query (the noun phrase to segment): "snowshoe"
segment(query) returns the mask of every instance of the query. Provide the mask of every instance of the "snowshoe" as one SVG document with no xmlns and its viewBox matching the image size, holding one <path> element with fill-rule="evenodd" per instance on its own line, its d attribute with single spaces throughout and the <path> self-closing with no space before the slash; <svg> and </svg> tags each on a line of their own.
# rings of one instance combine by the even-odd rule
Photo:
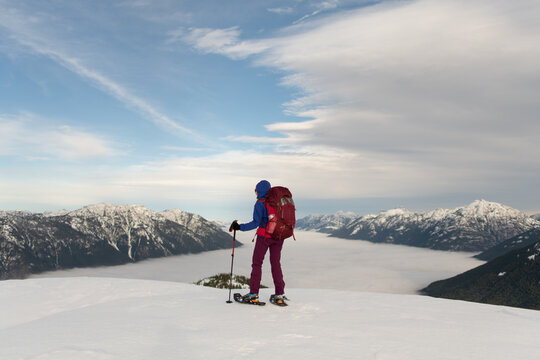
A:
<svg viewBox="0 0 540 360">
<path fill-rule="evenodd" d="M 270 302 L 275 305 L 280 306 L 288 306 L 288 305 L 285 301 L 285 300 L 289 301 L 289 299 L 284 295 L 277 295 L 273 294 L 270 298 Z"/>
<path fill-rule="evenodd" d="M 237 302 L 247 304 L 263 306 L 267 303 L 259 301 L 259 298 L 257 294 L 247 294 L 243 296 L 239 293 L 235 293 L 234 296 L 234 300 Z"/>
</svg>

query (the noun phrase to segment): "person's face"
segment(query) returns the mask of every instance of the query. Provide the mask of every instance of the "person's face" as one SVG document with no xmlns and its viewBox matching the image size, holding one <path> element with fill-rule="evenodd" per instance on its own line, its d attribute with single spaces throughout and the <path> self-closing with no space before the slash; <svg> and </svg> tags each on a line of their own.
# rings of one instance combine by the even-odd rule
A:
<svg viewBox="0 0 540 360">
<path fill-rule="evenodd" d="M 255 192 L 255 196 L 258 197 L 258 194 L 256 189 L 254 190 Z"/>
</svg>

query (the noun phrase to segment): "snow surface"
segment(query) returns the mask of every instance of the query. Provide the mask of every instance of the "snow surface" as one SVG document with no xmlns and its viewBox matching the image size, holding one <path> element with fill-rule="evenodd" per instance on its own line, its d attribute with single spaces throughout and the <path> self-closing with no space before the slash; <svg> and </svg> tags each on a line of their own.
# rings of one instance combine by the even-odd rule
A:
<svg viewBox="0 0 540 360">
<path fill-rule="evenodd" d="M 291 289 L 287 295 L 292 299 L 289 307 L 281 308 L 269 304 L 264 307 L 225 303 L 229 291 L 171 282 L 104 278 L 57 278 L 4 281 L 0 283 L 0 359 L 72 360 L 147 359 L 325 359 L 412 359 L 416 360 L 451 359 L 521 359 L 537 359 L 540 352 L 540 312 L 536 311 L 431 298 L 415 295 L 401 295 L 309 289 Z"/>
<path fill-rule="evenodd" d="M 540 352 L 540 311 L 472 303 L 388 292 L 411 292 L 446 274 L 451 276 L 483 263 L 470 257 L 471 253 L 454 253 L 392 245 L 329 238 L 324 233 L 297 232 L 297 241 L 287 241 L 282 253 L 289 306 L 282 308 L 269 304 L 264 307 L 226 303 L 229 291 L 189 284 L 195 281 L 230 269 L 230 250 L 152 260 L 129 265 L 48 273 L 28 280 L 0 281 L 0 360 L 91 360 L 244 359 L 308 359 L 457 360 L 538 359 Z M 247 245 L 236 250 L 235 273 L 248 275 L 252 250 L 251 233 L 238 233 L 237 237 Z M 263 284 L 272 285 L 267 260 L 264 265 Z M 274 292 L 270 289 L 261 289 L 261 298 L 266 299 Z"/>
<path fill-rule="evenodd" d="M 338 239 L 330 237 L 326 234 L 306 231 L 295 231 L 296 240 L 286 240 L 282 253 L 282 262 L 287 288 L 310 288 L 415 294 L 417 290 L 425 287 L 434 281 L 451 277 L 485 263 L 473 257 L 473 253 L 458 253 L 387 244 L 376 244 L 366 241 Z M 111 267 L 87 268 L 50 272 L 32 276 L 35 278 L 84 276 L 160 280 L 191 283 L 216 274 L 230 272 L 231 249 L 147 260 L 132 264 Z M 252 232 L 237 232 L 237 238 L 246 245 L 235 250 L 234 274 L 249 276 L 251 271 L 251 259 L 254 245 Z M 273 284 L 267 257 L 263 266 L 263 284 L 272 288 Z"/>
</svg>

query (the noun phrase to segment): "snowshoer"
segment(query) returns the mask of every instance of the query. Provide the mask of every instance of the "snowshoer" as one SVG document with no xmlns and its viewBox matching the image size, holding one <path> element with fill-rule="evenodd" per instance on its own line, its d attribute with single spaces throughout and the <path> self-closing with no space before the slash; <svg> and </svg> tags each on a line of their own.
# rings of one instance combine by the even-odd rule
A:
<svg viewBox="0 0 540 360">
<path fill-rule="evenodd" d="M 269 249 L 270 255 L 271 270 L 275 288 L 275 294 L 271 296 L 271 302 L 277 305 L 286 306 L 284 292 L 285 285 L 280 261 L 281 257 L 281 252 L 284 240 L 280 240 L 272 239 L 271 235 L 266 233 L 266 226 L 268 223 L 268 213 L 264 201 L 267 194 L 271 187 L 270 182 L 263 180 L 256 185 L 255 192 L 258 201 L 254 204 L 253 219 L 250 223 L 239 224 L 236 219 L 231 225 L 232 230 L 249 231 L 258 228 L 256 234 L 256 242 L 252 259 L 252 269 L 250 281 L 250 292 L 242 297 L 243 302 L 255 304 L 259 302 L 259 293 L 264 257 Z"/>
</svg>

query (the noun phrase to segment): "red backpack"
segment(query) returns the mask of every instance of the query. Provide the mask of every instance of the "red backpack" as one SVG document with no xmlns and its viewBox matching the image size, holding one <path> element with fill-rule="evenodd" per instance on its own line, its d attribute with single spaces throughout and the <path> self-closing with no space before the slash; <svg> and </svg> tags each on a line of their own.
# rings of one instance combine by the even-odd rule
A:
<svg viewBox="0 0 540 360">
<path fill-rule="evenodd" d="M 269 221 L 266 227 L 266 233 L 270 235 L 274 239 L 279 240 L 283 240 L 292 236 L 294 237 L 294 229 L 296 220 L 295 215 L 295 206 L 291 192 L 287 188 L 279 186 L 271 188 L 265 197 L 264 202 L 267 209 Z"/>
</svg>

